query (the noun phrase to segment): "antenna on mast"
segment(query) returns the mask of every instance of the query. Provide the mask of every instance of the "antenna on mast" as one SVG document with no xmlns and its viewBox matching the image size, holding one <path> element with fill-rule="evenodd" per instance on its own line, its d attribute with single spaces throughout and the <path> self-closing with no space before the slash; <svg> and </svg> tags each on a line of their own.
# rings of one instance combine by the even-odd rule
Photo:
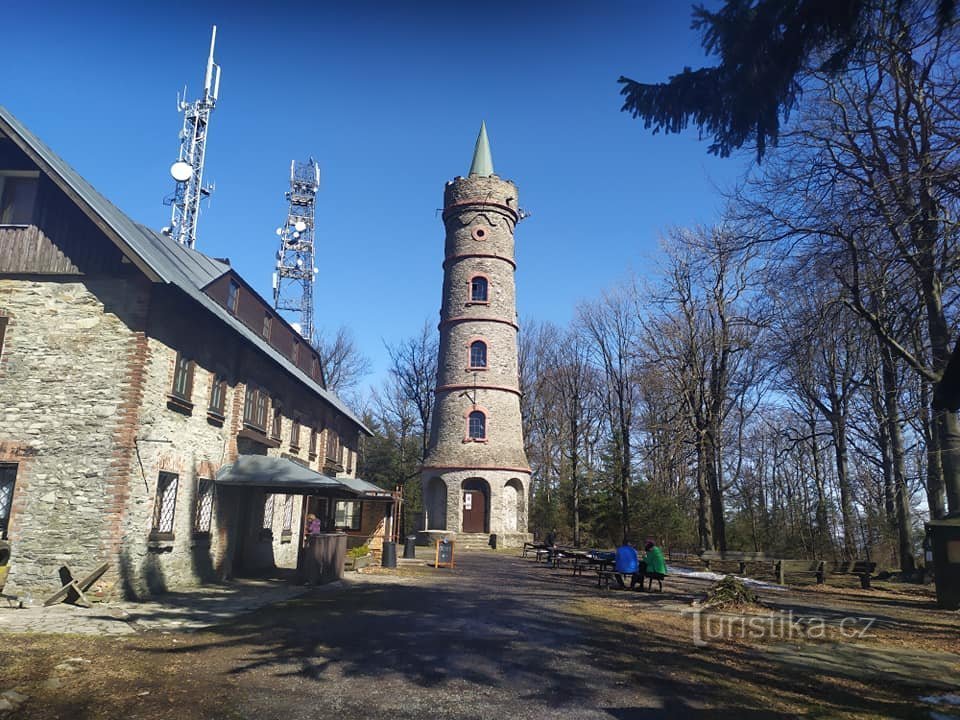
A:
<svg viewBox="0 0 960 720">
<path fill-rule="evenodd" d="M 180 147 L 177 161 L 172 164 L 170 172 L 176 183 L 174 193 L 164 204 L 172 205 L 171 225 L 163 231 L 178 242 L 191 248 L 195 246 L 201 199 L 212 195 L 213 185 L 203 185 L 203 174 L 206 144 L 210 116 L 218 99 L 221 69 L 214 61 L 214 51 L 216 39 L 216 25 L 212 29 L 210 48 L 205 70 L 203 97 L 198 100 L 188 103 L 185 86 L 182 98 L 178 93 L 177 110 L 183 114 L 183 124 L 180 134 Z"/>
<path fill-rule="evenodd" d="M 276 269 L 273 275 L 274 306 L 275 310 L 299 313 L 298 319 L 292 323 L 311 345 L 314 341 L 313 286 L 318 269 L 315 265 L 314 232 L 316 198 L 320 182 L 319 164 L 311 157 L 306 162 L 290 161 L 290 188 L 285 195 L 288 202 L 288 213 L 285 223 L 275 231 L 280 245 L 277 255 Z"/>
</svg>

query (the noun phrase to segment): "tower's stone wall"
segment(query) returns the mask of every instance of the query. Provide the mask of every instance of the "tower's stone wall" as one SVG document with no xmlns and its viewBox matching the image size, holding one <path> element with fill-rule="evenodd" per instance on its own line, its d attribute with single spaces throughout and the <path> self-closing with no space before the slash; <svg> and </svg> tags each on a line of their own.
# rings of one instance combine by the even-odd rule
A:
<svg viewBox="0 0 960 720">
<path fill-rule="evenodd" d="M 448 182 L 444 195 L 445 252 L 436 397 L 431 435 L 422 478 L 427 506 L 427 522 L 430 529 L 462 530 L 464 481 L 486 488 L 488 530 L 509 544 L 526 534 L 529 485 L 529 468 L 523 444 L 519 391 L 514 246 L 514 230 L 519 217 L 517 186 L 498 177 L 473 175 Z M 486 416 L 486 436 L 481 440 L 469 438 L 468 417 L 476 409 Z M 471 367 L 469 346 L 478 339 L 486 344 L 486 368 Z M 479 275 L 488 281 L 486 301 L 474 301 L 471 296 L 471 280 Z"/>
</svg>

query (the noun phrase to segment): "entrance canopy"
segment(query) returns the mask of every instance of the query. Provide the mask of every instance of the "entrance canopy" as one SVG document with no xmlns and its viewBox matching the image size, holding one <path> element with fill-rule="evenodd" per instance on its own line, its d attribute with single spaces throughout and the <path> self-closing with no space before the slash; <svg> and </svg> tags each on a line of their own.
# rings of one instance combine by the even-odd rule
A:
<svg viewBox="0 0 960 720">
<path fill-rule="evenodd" d="M 255 488 L 274 493 L 318 495 L 350 499 L 393 501 L 393 494 L 367 481 L 355 478 L 332 478 L 284 458 L 256 455 L 241 455 L 234 463 L 225 465 L 218 471 L 215 480 L 220 485 Z"/>
</svg>

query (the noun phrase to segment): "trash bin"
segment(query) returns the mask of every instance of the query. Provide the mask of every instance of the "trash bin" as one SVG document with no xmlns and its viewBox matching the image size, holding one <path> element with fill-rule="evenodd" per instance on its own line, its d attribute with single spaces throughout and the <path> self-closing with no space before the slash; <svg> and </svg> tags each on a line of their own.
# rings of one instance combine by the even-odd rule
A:
<svg viewBox="0 0 960 720">
<path fill-rule="evenodd" d="M 944 518 L 926 523 L 927 536 L 924 543 L 928 560 L 932 556 L 938 602 L 940 607 L 952 610 L 960 609 L 960 513 L 954 513 Z"/>
<path fill-rule="evenodd" d="M 416 544 L 417 536 L 415 535 L 406 536 L 403 557 L 405 559 L 415 559 L 416 555 Z"/>
<path fill-rule="evenodd" d="M 387 568 L 394 568 L 397 566 L 396 543 L 392 541 L 384 541 L 382 548 L 382 567 Z"/>
</svg>

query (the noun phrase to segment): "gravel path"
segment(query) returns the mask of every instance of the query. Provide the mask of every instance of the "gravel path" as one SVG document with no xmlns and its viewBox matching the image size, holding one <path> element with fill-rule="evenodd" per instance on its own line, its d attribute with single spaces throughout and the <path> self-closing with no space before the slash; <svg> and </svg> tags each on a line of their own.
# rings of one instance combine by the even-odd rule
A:
<svg viewBox="0 0 960 720">
<path fill-rule="evenodd" d="M 578 577 L 512 555 L 479 552 L 458 554 L 456 569 L 417 568 L 396 574 L 351 574 L 341 583 L 314 589 L 291 588 L 229 593 L 207 600 L 181 596 L 132 609 L 134 634 L 105 636 L 7 635 L 11 643 L 26 643 L 21 668 L 4 676 L 4 653 L 0 644 L 0 687 L 30 695 L 17 711 L 30 720 L 124 718 L 159 720 L 190 718 L 455 720 L 712 718 L 753 720 L 812 713 L 824 717 L 931 717 L 917 702 L 924 687 L 950 692 L 960 657 L 906 644 L 888 661 L 880 644 L 865 656 L 854 644 L 800 646 L 796 644 L 693 646 L 689 619 L 679 614 L 711 584 L 704 579 L 670 576 L 662 593 L 600 592 L 593 576 Z M 845 596 L 831 592 L 776 589 L 761 593 L 772 606 L 824 617 L 834 625 L 851 613 L 877 615 L 877 626 L 931 641 L 956 630 L 956 615 L 929 608 L 928 601 L 880 594 Z M 303 593 L 272 606 L 250 600 L 275 592 Z"/>
</svg>

